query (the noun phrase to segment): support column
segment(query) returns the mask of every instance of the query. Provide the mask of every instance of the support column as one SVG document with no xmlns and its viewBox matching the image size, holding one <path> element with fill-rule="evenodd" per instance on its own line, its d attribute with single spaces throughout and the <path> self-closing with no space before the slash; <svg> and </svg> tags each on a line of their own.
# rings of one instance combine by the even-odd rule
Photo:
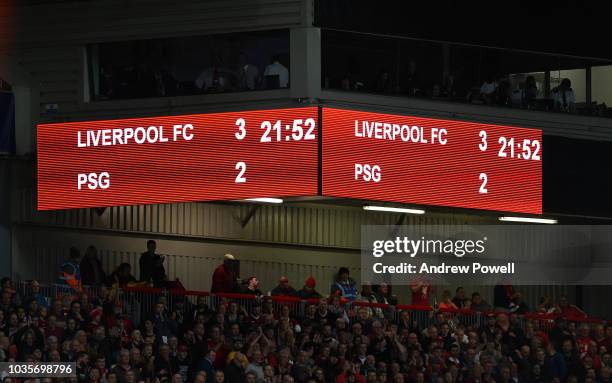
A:
<svg viewBox="0 0 612 383">
<path fill-rule="evenodd" d="M 8 159 L 0 159 L 0 277 L 11 276 L 12 270 L 11 253 L 12 255 L 12 239 L 10 201 L 12 183 L 11 174 L 12 160 Z"/>
<path fill-rule="evenodd" d="M 290 90 L 291 98 L 317 99 L 320 95 L 322 85 L 321 70 L 321 30 L 318 28 L 308 26 L 290 29 Z"/>
</svg>

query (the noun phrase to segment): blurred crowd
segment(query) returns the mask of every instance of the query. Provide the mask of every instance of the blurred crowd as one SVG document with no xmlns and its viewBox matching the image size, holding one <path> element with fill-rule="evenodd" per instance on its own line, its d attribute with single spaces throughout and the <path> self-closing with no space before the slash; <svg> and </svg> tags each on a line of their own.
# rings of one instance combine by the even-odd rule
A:
<svg viewBox="0 0 612 383">
<path fill-rule="evenodd" d="M 76 248 L 60 269 L 56 290 L 45 290 L 36 280 L 17 287 L 10 278 L 2 278 L 0 300 L 0 362 L 76 362 L 76 377 L 67 380 L 73 382 L 132 383 L 136 382 L 295 383 L 550 383 L 606 383 L 611 381 L 612 325 L 585 322 L 586 315 L 562 296 L 557 303 L 546 297 L 535 311 L 561 316 L 539 319 L 524 315 L 529 309 L 511 285 L 496 285 L 493 305 L 488 305 L 476 291 L 469 298 L 460 286 L 454 294 L 444 291 L 440 302 L 432 301 L 434 288 L 425 281 L 411 284 L 412 305 L 428 308 L 402 307 L 391 292 L 391 286 L 362 283 L 359 289 L 348 268 L 342 267 L 328 291 L 319 293 L 314 277 L 306 277 L 301 289 L 292 287 L 287 277 L 281 277 L 276 287 L 266 294 L 261 291 L 257 277 L 237 279 L 239 264 L 234 255 L 226 254 L 222 263 L 213 271 L 212 296 L 203 294 L 190 297 L 176 293 L 181 283 L 168 281 L 164 267 L 164 257 L 156 252 L 156 241 L 149 241 L 140 259 L 140 278 L 133 277 L 130 264 L 122 264 L 107 277 L 94 247 L 89 247 L 82 260 Z M 172 293 L 152 293 L 155 300 L 148 308 L 140 298 L 130 301 L 140 303 L 140 314 L 132 316 L 124 288 L 131 286 L 154 286 L 174 289 Z M 480 321 L 469 320 L 453 311 L 467 308 L 484 313 Z M 13 382 L 12 378 L 2 376 L 5 382 Z"/>
</svg>

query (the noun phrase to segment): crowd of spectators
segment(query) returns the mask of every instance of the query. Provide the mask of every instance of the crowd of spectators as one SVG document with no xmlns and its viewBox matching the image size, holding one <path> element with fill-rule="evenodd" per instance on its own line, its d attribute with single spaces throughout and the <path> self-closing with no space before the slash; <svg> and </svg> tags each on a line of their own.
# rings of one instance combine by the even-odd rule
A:
<svg viewBox="0 0 612 383">
<path fill-rule="evenodd" d="M 251 299 L 197 297 L 192 300 L 180 295 L 157 294 L 154 304 L 140 317 L 128 315 L 125 296 L 119 286 L 142 285 L 163 285 L 166 281 L 163 256 L 157 254 L 155 241 L 149 241 L 140 261 L 141 279 L 132 276 L 130 264 L 123 264 L 107 278 L 92 246 L 81 261 L 75 249 L 60 270 L 60 288 L 53 296 L 43 294 L 38 282 L 32 280 L 27 289 L 17 289 L 9 278 L 2 279 L 0 298 L 0 361 L 53 362 L 76 362 L 76 376 L 70 382 L 119 383 L 151 382 L 280 383 L 563 383 L 609 383 L 612 369 L 612 325 L 580 323 L 583 313 L 564 298 L 556 304 L 549 298 L 543 299 L 537 312 L 565 314 L 555 319 L 538 320 L 522 317 L 525 307 L 518 292 L 508 284 L 496 287 L 494 306 L 508 304 L 492 308 L 477 292 L 469 296 L 461 286 L 453 294 L 444 290 L 442 301 L 431 311 L 401 309 L 389 286 L 362 283 L 360 291 L 347 268 L 341 268 L 330 289 L 319 294 L 315 279 L 308 276 L 299 290 L 291 286 L 286 276 L 266 295 L 260 290 L 258 278 L 251 276 L 241 282 L 237 279 L 237 260 L 229 253 L 214 271 L 212 290 L 219 292 L 238 292 L 251 295 Z M 430 303 L 433 287 L 425 281 L 411 284 L 413 303 Z M 487 312 L 481 321 L 465 321 L 447 310 L 464 308 Z M 308 300 L 297 303 L 285 300 L 275 301 L 275 296 L 296 297 Z M 385 305 L 349 305 L 356 301 L 389 304 Z M 94 289 L 83 288 L 85 282 L 98 286 Z M 5 382 L 15 379 L 3 377 Z"/>
</svg>

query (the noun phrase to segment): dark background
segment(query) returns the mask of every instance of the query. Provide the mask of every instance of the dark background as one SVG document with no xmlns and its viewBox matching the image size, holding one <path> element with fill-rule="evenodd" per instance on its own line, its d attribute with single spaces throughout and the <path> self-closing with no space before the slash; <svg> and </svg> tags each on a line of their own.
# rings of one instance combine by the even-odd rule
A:
<svg viewBox="0 0 612 383">
<path fill-rule="evenodd" d="M 411 1 L 317 0 L 315 22 L 320 27 L 352 30 L 356 31 L 399 35 L 445 41 L 469 43 L 499 47 L 531 50 L 599 58 L 612 58 L 612 51 L 609 47 L 608 40 L 612 35 L 604 2 L 597 3 L 591 0 L 545 0 L 531 1 L 525 0 L 473 1 L 447 0 L 419 2 Z"/>
</svg>

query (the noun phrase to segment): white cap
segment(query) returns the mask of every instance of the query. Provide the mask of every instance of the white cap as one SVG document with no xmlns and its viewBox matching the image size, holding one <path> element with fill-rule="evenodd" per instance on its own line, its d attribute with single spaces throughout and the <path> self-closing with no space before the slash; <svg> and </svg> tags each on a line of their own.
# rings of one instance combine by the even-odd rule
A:
<svg viewBox="0 0 612 383">
<path fill-rule="evenodd" d="M 225 254 L 224 257 L 225 260 L 235 260 L 235 257 L 231 254 L 227 253 L 229 254 Z"/>
</svg>

